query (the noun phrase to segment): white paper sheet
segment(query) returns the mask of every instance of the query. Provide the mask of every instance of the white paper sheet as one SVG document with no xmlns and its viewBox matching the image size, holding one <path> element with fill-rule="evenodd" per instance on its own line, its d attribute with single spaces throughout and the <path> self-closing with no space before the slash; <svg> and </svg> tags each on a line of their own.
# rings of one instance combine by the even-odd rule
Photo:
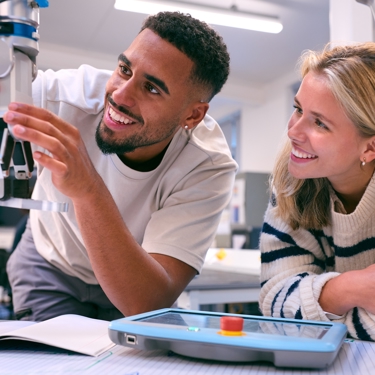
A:
<svg viewBox="0 0 375 375">
<path fill-rule="evenodd" d="M 0 341 L 9 338 L 32 341 L 89 355 L 96 356 L 110 349 L 114 344 L 110 339 L 108 335 L 108 322 L 103 320 L 94 319 L 72 314 L 68 314 L 30 325 L 24 326 L 23 322 L 13 322 L 18 329 L 11 331 L 4 331 L 0 338 Z M 12 323 L 8 323 L 9 328 Z M 22 328 L 18 328 L 21 324 Z"/>
<path fill-rule="evenodd" d="M 1 321 L 0 319 L 0 335 L 2 335 L 10 332 L 14 330 L 18 329 L 31 325 L 36 324 L 35 322 L 25 321 L 17 321 L 9 320 Z"/>
</svg>

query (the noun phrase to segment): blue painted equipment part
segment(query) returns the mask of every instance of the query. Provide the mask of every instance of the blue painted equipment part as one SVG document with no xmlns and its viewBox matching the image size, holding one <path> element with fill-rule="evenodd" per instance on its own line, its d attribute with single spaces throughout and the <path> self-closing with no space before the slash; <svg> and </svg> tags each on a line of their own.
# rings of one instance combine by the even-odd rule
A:
<svg viewBox="0 0 375 375">
<path fill-rule="evenodd" d="M 49 4 L 48 0 L 38 0 L 35 2 L 37 2 L 40 8 L 45 8 L 49 6 Z"/>
<path fill-rule="evenodd" d="M 29 39 L 38 40 L 32 34 L 36 32 L 36 28 L 32 26 L 24 24 L 14 23 L 1 23 L 0 21 L 0 35 L 11 36 L 11 35 L 29 38 Z"/>
</svg>

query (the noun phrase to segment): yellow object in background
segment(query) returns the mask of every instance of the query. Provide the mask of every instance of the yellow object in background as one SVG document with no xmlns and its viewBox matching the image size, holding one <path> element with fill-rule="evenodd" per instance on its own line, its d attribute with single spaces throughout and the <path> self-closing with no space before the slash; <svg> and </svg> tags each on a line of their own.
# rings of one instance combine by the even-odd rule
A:
<svg viewBox="0 0 375 375">
<path fill-rule="evenodd" d="M 216 257 L 220 260 L 224 259 L 227 255 L 226 251 L 224 249 L 220 249 L 216 254 Z"/>
</svg>

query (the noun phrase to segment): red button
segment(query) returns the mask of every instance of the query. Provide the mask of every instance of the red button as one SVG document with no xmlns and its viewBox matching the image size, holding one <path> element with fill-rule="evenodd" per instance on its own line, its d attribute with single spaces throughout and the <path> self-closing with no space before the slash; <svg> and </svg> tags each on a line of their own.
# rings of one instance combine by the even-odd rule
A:
<svg viewBox="0 0 375 375">
<path fill-rule="evenodd" d="M 237 332 L 241 332 L 243 329 L 243 318 L 240 317 L 224 316 L 220 318 L 220 326 L 221 330 L 225 331 L 229 331 L 233 332 L 233 331 Z"/>
</svg>

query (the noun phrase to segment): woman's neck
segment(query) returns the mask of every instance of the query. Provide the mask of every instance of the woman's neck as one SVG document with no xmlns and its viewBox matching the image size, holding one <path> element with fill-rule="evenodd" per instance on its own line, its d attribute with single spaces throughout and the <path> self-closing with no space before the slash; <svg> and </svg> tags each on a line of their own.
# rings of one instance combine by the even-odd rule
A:
<svg viewBox="0 0 375 375">
<path fill-rule="evenodd" d="M 337 192 L 336 193 L 336 194 L 342 203 L 344 207 L 347 214 L 354 212 L 360 201 L 364 193 L 365 189 L 362 192 L 355 195 L 351 194 L 349 195 L 341 194 Z"/>
<path fill-rule="evenodd" d="M 344 207 L 347 214 L 354 212 L 359 203 L 362 198 L 371 179 L 374 172 L 373 168 L 357 178 L 342 184 L 337 188 L 332 184 L 333 189 L 334 189 L 336 194 L 342 203 Z"/>
</svg>

